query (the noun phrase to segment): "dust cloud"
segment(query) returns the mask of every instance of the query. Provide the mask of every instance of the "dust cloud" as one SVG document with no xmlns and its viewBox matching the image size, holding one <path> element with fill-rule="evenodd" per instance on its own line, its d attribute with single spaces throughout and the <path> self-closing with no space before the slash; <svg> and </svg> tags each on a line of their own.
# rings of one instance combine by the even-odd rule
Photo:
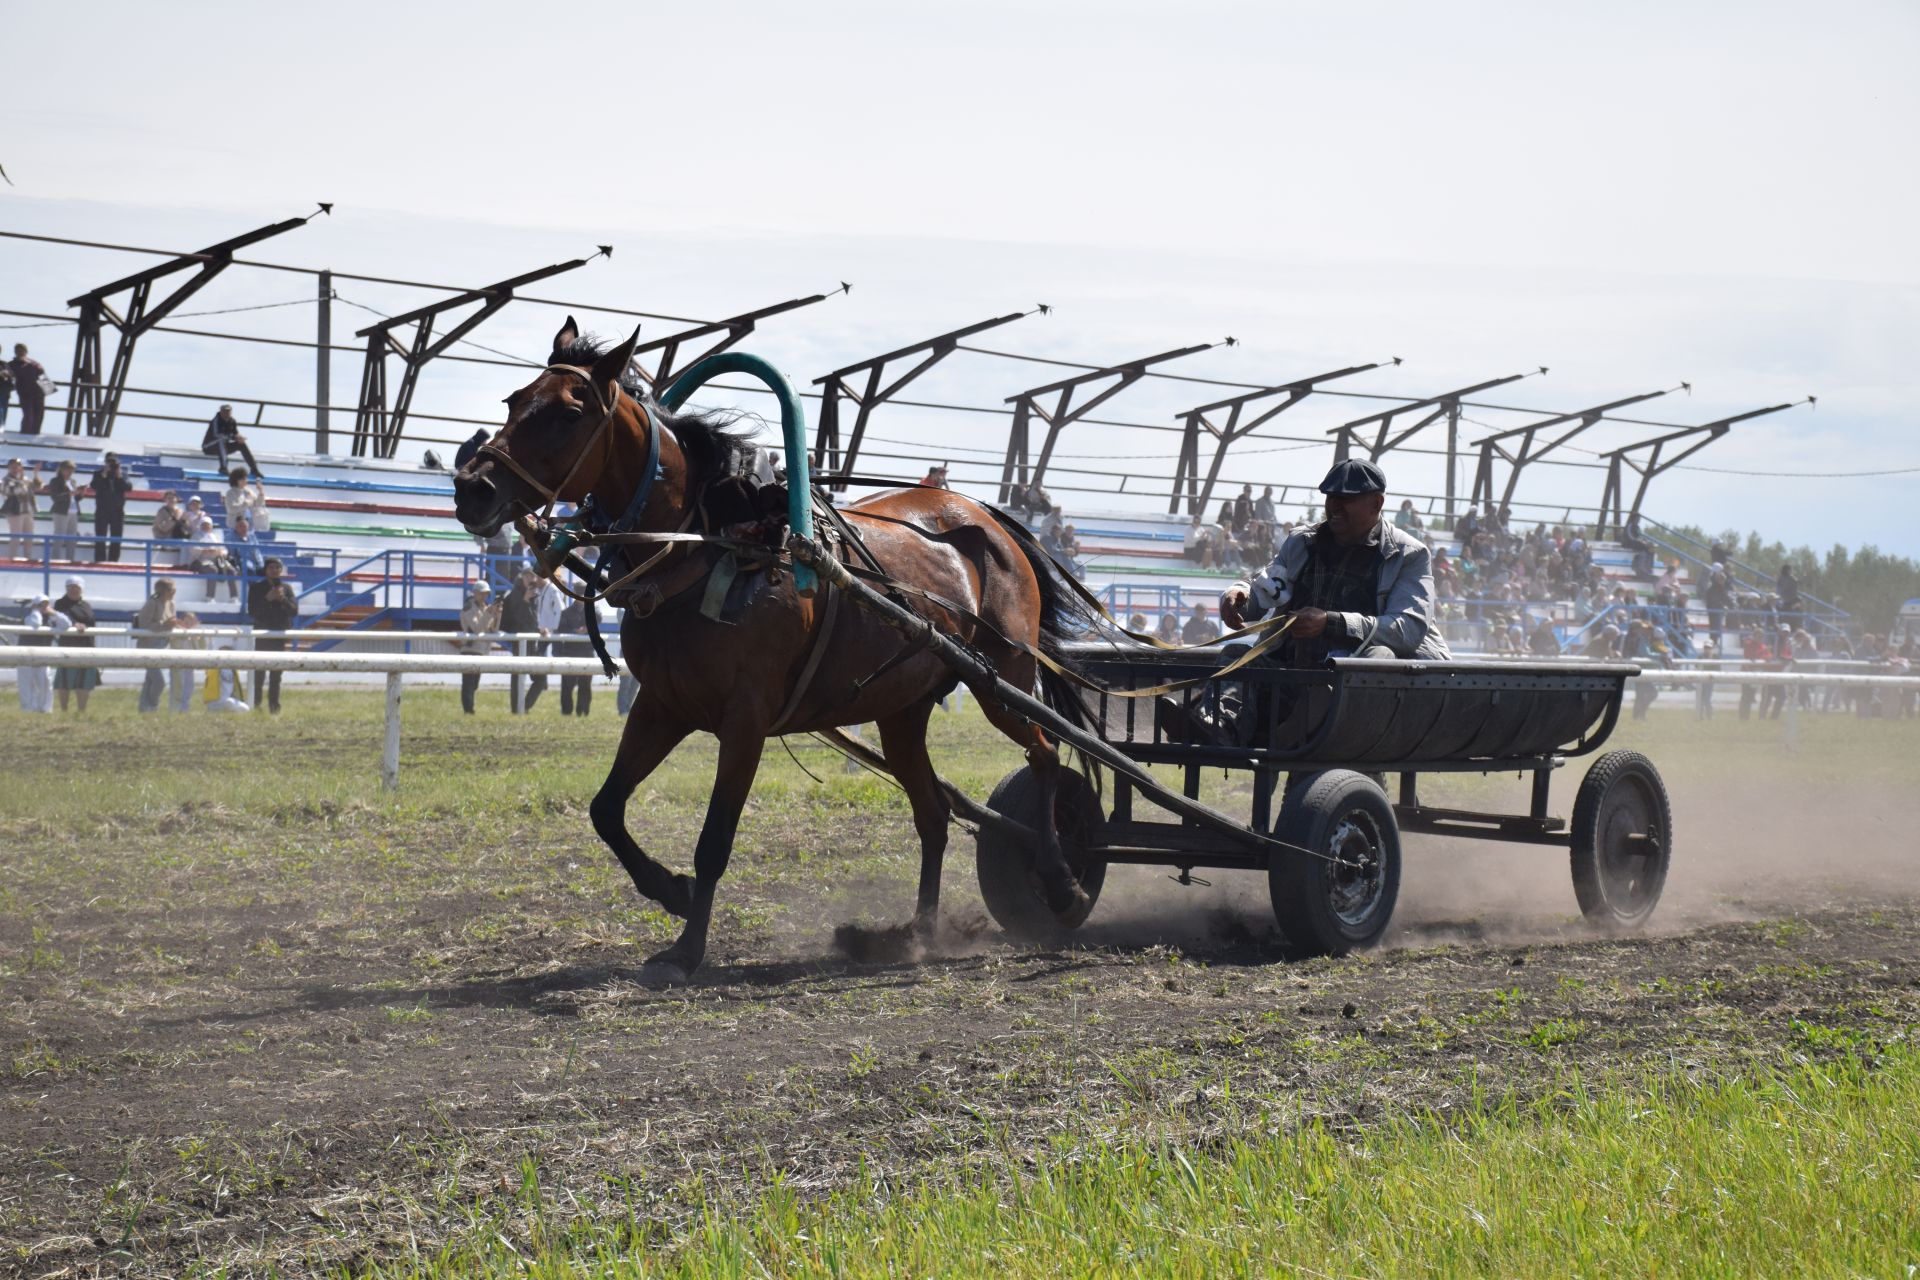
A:
<svg viewBox="0 0 1920 1280">
<path fill-rule="evenodd" d="M 1920 902 L 1920 786 L 1814 782 L 1795 792 L 1731 778 L 1669 778 L 1674 822 L 1674 855 L 1662 900 L 1643 933 L 1676 934 L 1712 925 L 1835 908 L 1881 907 L 1908 912 Z M 1412 835 L 1404 839 L 1403 876 L 1395 918 L 1384 945 L 1390 948 L 1462 943 L 1513 944 L 1588 940 L 1596 935 L 1580 917 L 1564 848 Z M 1132 950 L 1163 946 L 1224 961 L 1268 962 L 1282 953 L 1285 941 L 1274 921 L 1264 873 L 1199 870 L 1207 884 L 1180 885 L 1167 867 L 1114 866 L 1091 919 L 1071 936 L 1072 945 Z M 927 946 L 903 930 L 841 926 L 834 950 L 859 963 L 905 963 L 977 953 L 1007 943 L 950 876 L 940 936 Z M 1526 808 L 1525 784 L 1509 777 L 1494 795 L 1476 795 L 1473 804 L 1519 812 Z M 1575 761 L 1555 780 L 1553 812 L 1566 815 L 1586 761 Z M 956 839 L 948 867 L 971 872 L 969 851 Z M 1442 793 L 1422 797 L 1433 803 L 1467 802 Z M 891 903 L 900 890 L 888 885 L 880 895 Z M 870 912 L 886 917 L 877 902 L 860 902 Z"/>
<path fill-rule="evenodd" d="M 1796 794 L 1732 782 L 1690 781 L 1673 787 L 1674 855 L 1662 901 L 1643 933 L 1674 934 L 1712 925 L 1832 908 L 1877 907 L 1911 911 L 1920 899 L 1920 790 L 1860 784 L 1842 790 L 1823 783 Z M 1412 835 L 1404 838 L 1403 881 L 1387 947 L 1577 941 L 1595 936 L 1580 917 L 1564 848 Z M 1240 953 L 1272 955 L 1282 946 L 1263 873 L 1200 871 L 1211 886 L 1180 886 L 1163 867 L 1114 867 L 1095 913 L 1073 938 L 1082 945 L 1134 948 L 1162 945 L 1227 959 Z M 1556 780 L 1553 812 L 1566 814 L 1583 762 L 1575 762 Z M 1523 811 L 1527 797 L 1518 781 L 1491 803 Z"/>
</svg>

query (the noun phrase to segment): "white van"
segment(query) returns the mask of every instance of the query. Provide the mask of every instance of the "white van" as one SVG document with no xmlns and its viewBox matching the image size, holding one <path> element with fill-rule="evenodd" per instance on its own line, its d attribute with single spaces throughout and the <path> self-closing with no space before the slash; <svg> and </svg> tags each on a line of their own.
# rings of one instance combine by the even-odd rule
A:
<svg viewBox="0 0 1920 1280">
<path fill-rule="evenodd" d="M 1909 638 L 1920 634 L 1920 599 L 1908 600 L 1900 610 L 1891 628 L 1890 639 L 1893 646 L 1897 648 L 1904 646 Z"/>
</svg>

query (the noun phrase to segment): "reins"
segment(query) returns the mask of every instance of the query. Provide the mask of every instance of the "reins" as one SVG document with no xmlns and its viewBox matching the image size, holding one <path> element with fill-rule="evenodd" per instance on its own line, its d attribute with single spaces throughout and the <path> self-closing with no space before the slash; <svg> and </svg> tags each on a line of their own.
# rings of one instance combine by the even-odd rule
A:
<svg viewBox="0 0 1920 1280">
<path fill-rule="evenodd" d="M 706 484 L 688 492 L 682 521 L 669 533 L 633 529 L 660 475 L 660 438 L 665 429 L 636 397 L 634 403 L 646 428 L 648 451 L 642 477 L 620 518 L 601 529 L 591 528 L 593 498 L 590 490 L 576 519 L 555 523 L 552 512 L 596 449 L 604 451 L 597 475 L 610 469 L 618 439 L 611 430 L 623 389 L 615 379 L 611 397 L 604 394 L 588 368 L 558 363 L 546 366 L 547 372 L 580 377 L 592 395 L 601 419 L 575 454 L 560 484 L 551 488 L 532 475 L 503 446 L 510 442 L 511 427 L 479 448 L 479 454 L 504 466 L 543 499 L 543 510 L 520 520 L 523 533 L 534 547 L 539 573 L 565 595 L 586 605 L 589 636 L 610 677 L 617 672 L 600 634 L 593 605 L 637 583 L 682 545 L 714 546 L 737 555 L 768 556 L 776 563 L 792 563 L 790 553 L 749 540 L 688 531 L 701 512 Z M 901 582 L 884 571 L 844 519 L 832 520 L 858 545 L 869 567 L 849 570 L 888 591 L 914 596 L 971 622 L 1008 648 L 1029 655 L 1048 670 L 1079 687 L 1107 696 L 1140 698 L 1180 691 L 1222 678 L 1266 654 L 1282 639 L 1294 620 L 1288 614 L 1227 632 L 1220 641 L 1260 636 L 1242 655 L 1207 675 L 1134 690 L 1115 690 L 1091 681 L 1037 647 L 1008 637 L 974 611 L 926 589 Z M 600 568 L 573 562 L 582 573 L 583 589 L 575 590 L 558 579 L 572 548 L 658 545 L 658 550 L 610 581 Z M 1199 647 L 1172 644 L 1122 626 L 1101 601 L 1066 573 L 1055 577 L 1101 620 L 1132 640 L 1167 652 Z M 1029 554 L 1049 555 L 1024 528 L 991 506 L 987 507 Z M 913 522 L 871 512 L 849 513 L 905 527 L 926 538 L 935 536 Z M 931 487 L 844 475 L 839 481 L 909 488 Z M 559 533 L 566 536 L 560 554 L 550 554 Z M 822 494 L 815 489 L 812 498 L 834 512 Z"/>
</svg>

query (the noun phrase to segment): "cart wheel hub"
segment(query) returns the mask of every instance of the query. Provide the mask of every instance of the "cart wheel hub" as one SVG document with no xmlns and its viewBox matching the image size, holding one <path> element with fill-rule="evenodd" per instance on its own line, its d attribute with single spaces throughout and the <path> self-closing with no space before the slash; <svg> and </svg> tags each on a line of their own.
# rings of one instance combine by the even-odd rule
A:
<svg viewBox="0 0 1920 1280">
<path fill-rule="evenodd" d="M 1328 878 L 1329 903 L 1335 915 L 1348 924 L 1362 923 L 1374 908 L 1384 888 L 1378 836 L 1369 819 L 1361 814 L 1349 814 L 1338 823 L 1330 837 L 1328 850 L 1333 863 Z"/>
</svg>

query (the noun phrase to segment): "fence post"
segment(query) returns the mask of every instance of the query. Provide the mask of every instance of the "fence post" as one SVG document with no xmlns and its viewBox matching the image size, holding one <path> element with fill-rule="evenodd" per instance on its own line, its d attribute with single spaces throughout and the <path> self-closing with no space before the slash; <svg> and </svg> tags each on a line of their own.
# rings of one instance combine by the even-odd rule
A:
<svg viewBox="0 0 1920 1280">
<path fill-rule="evenodd" d="M 388 791 L 397 790 L 400 758 L 402 671 L 392 670 L 386 674 L 385 695 L 385 733 L 382 763 L 382 789 Z"/>
</svg>

